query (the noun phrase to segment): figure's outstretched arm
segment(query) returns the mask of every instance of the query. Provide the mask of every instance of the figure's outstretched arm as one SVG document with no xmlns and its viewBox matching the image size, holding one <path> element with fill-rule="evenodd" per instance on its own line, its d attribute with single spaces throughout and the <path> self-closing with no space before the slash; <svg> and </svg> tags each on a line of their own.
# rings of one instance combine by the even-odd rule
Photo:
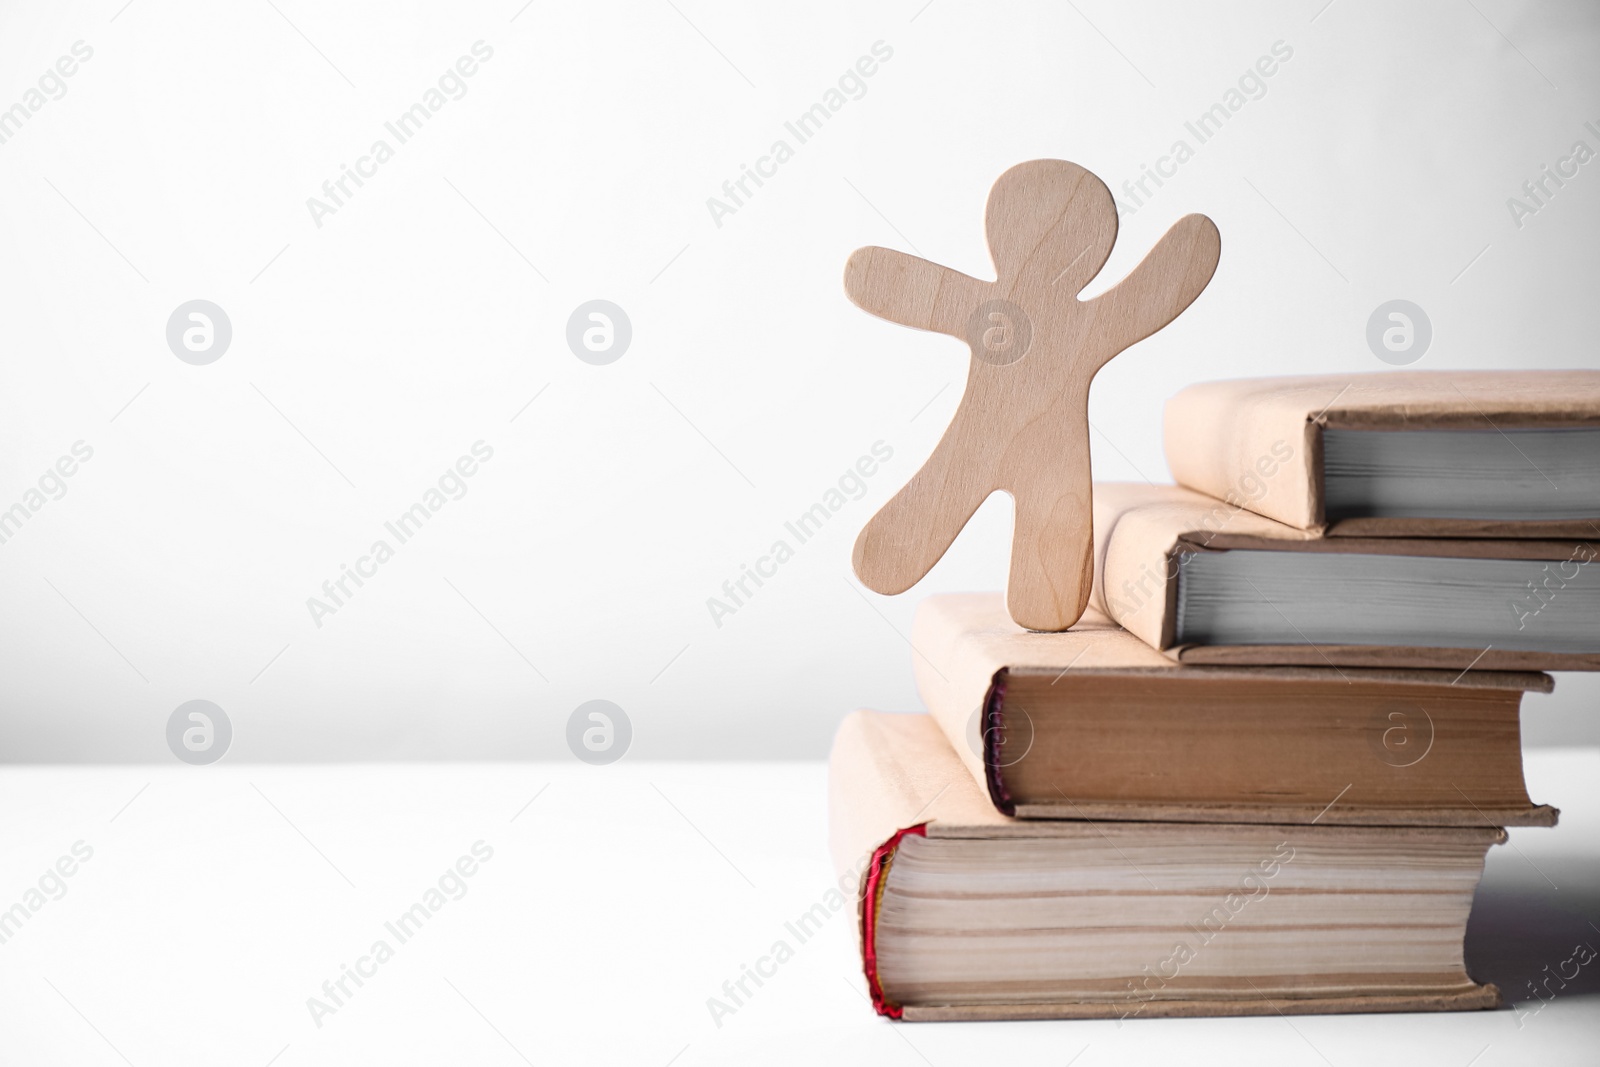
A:
<svg viewBox="0 0 1600 1067">
<path fill-rule="evenodd" d="M 1220 236 L 1214 223 L 1204 215 L 1190 213 L 1171 227 L 1133 271 L 1114 287 L 1090 302 L 1096 322 L 1115 342 L 1106 359 L 1166 326 L 1191 304 L 1211 280 L 1220 256 Z"/>
<path fill-rule="evenodd" d="M 965 339 L 969 314 L 984 298 L 984 291 L 992 284 L 904 253 L 876 246 L 858 249 L 848 259 L 844 278 L 846 293 L 853 303 L 874 315 L 913 328 L 934 331 Z"/>
</svg>

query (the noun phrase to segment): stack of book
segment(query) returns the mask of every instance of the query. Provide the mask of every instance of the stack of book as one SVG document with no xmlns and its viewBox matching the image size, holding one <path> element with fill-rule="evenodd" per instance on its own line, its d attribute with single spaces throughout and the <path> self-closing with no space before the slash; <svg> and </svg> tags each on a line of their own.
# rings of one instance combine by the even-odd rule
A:
<svg viewBox="0 0 1600 1067">
<path fill-rule="evenodd" d="M 1600 670 L 1600 442 L 1600 372 L 1398 373 L 1211 383 L 1186 389 L 1167 404 L 1164 445 L 1177 486 L 1095 486 L 1096 584 L 1088 614 L 1065 634 L 1027 633 L 1009 619 L 999 594 L 940 595 L 920 604 L 912 636 L 916 681 L 929 715 L 854 712 L 840 727 L 830 762 L 831 835 L 836 865 L 858 883 L 861 953 L 872 1001 L 884 1016 L 915 1020 L 1473 1009 L 1497 1006 L 1499 991 L 1468 976 L 1463 957 L 1464 930 L 1486 854 L 1510 826 L 1554 826 L 1558 812 L 1530 801 L 1523 779 L 1519 719 L 1522 693 L 1552 690 L 1547 670 Z"/>
</svg>

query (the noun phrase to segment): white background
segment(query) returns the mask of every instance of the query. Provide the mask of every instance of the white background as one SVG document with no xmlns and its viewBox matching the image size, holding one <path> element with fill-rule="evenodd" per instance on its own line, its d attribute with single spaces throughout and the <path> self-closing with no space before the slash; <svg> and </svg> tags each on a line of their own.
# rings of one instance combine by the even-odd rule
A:
<svg viewBox="0 0 1600 1067">
<path fill-rule="evenodd" d="M 7 6 L 0 16 L 0 107 L 10 106 L 80 39 L 94 56 L 0 151 L 0 507 L 9 506 L 80 439 L 95 455 L 0 551 L 0 753 L 14 761 L 167 760 L 164 725 L 178 703 L 202 697 L 225 708 L 236 730 L 229 761 L 563 757 L 566 716 L 588 698 L 615 700 L 634 721 L 633 758 L 817 757 L 850 707 L 915 708 L 905 632 L 923 593 L 1004 584 L 1010 504 L 995 497 L 916 592 L 890 600 L 861 592 L 848 573 L 854 533 L 927 455 L 956 405 L 968 356 L 958 342 L 876 321 L 844 300 L 840 269 L 853 247 L 883 243 L 986 276 L 981 208 L 996 175 L 1030 157 L 1071 158 L 1122 191 L 1280 40 L 1294 55 L 1154 197 L 1129 215 L 1099 288 L 1123 275 L 1179 215 L 1202 210 L 1220 225 L 1224 258 L 1210 289 L 1176 323 L 1107 366 L 1090 398 L 1098 478 L 1164 480 L 1158 421 L 1164 398 L 1191 381 L 1226 376 L 1383 370 L 1363 340 L 1368 313 L 1396 296 L 1426 308 L 1436 335 L 1419 368 L 1594 367 L 1600 163 L 1591 163 L 1520 229 L 1506 201 L 1600 123 L 1600 10 L 1588 2 L 1116 4 L 808 3 L 781 8 L 695 1 L 563 4 L 107 1 Z M 479 439 L 495 457 L 348 605 L 316 627 L 305 604 Z M 737 614 L 715 626 L 706 604 L 880 439 L 895 458 Z M 466 88 L 319 229 L 305 206 L 480 39 L 494 50 Z M 880 40 L 894 52 L 855 98 L 719 228 L 705 205 Z M 180 363 L 164 341 L 172 309 L 196 297 L 221 304 L 234 326 L 230 350 L 209 367 Z M 627 309 L 633 345 L 610 367 L 580 363 L 564 343 L 568 314 L 593 297 Z M 1594 678 L 1564 676 L 1555 697 L 1528 699 L 1530 741 L 1596 740 Z"/>
</svg>

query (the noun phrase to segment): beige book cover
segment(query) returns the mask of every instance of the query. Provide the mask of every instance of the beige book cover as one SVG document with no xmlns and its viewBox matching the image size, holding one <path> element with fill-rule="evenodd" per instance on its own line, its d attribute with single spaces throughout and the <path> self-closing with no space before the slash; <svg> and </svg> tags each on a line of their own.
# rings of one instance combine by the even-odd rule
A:
<svg viewBox="0 0 1600 1067">
<path fill-rule="evenodd" d="M 1155 990 L 1136 973 L 1082 982 L 1074 995 L 963 1002 L 903 1001 L 880 982 L 880 965 L 903 966 L 907 961 L 880 961 L 878 937 L 885 892 L 900 848 L 909 838 L 1022 843 L 1044 839 L 1065 852 L 1083 848 L 1085 858 L 1136 855 L 1155 865 L 1165 849 L 1172 855 L 1249 856 L 1272 853 L 1283 842 L 1304 859 L 1292 880 L 1304 887 L 1279 898 L 1285 911 L 1275 919 L 1259 913 L 1280 938 L 1293 935 L 1293 923 L 1312 920 L 1294 901 L 1308 892 L 1331 893 L 1330 906 L 1341 898 L 1339 860 L 1374 851 L 1398 859 L 1414 851 L 1449 857 L 1475 885 L 1486 849 L 1506 839 L 1497 827 L 1464 828 L 1195 825 L 1160 823 L 1087 824 L 1082 822 L 1010 819 L 995 812 L 930 716 L 855 711 L 842 722 L 831 751 L 829 775 L 830 843 L 840 879 L 856 881 L 860 944 L 865 976 L 877 1011 L 891 1018 L 911 1021 L 1088 1018 L 1492 1009 L 1500 1003 L 1498 988 L 1473 982 L 1457 954 L 1445 970 L 1426 974 L 1396 973 L 1343 976 L 1315 991 L 1292 992 L 1295 973 L 1270 970 L 1288 961 L 1258 961 L 1270 969 L 1251 978 L 1247 970 L 1234 977 L 1208 980 L 1205 995 L 1190 995 L 1172 987 Z M 1058 932 L 1070 938 L 1095 936 L 1102 912 L 1129 931 L 1151 921 L 1150 934 L 1165 947 L 1185 930 L 1163 926 L 1166 905 L 1152 905 L 1153 894 L 1132 890 L 1125 896 L 1092 879 L 1071 911 L 1089 925 Z M 1179 880 L 1170 889 L 1177 907 L 1203 911 L 1208 894 L 1185 887 Z M 1464 930 L 1470 887 L 1452 917 L 1449 938 L 1457 939 Z M 1004 885 L 995 885 L 994 909 L 1010 908 Z"/>
<path fill-rule="evenodd" d="M 1091 608 L 1070 631 L 1031 633 L 1010 620 L 1000 592 L 932 595 L 919 603 L 912 631 L 914 672 L 920 697 L 970 776 L 1000 812 L 1022 818 L 1348 825 L 1555 825 L 1556 809 L 1529 801 L 1523 779 L 1518 711 L 1523 691 L 1550 692 L 1554 681 L 1544 673 L 1405 669 L 1182 666 Z M 1471 783 L 1469 797 L 1456 783 Z"/>
<path fill-rule="evenodd" d="M 1213 381 L 1187 387 L 1166 402 L 1163 447 L 1176 483 L 1299 529 L 1334 536 L 1599 538 L 1600 515 L 1576 519 L 1509 521 L 1449 518 L 1358 517 L 1328 523 L 1323 500 L 1323 434 L 1325 430 L 1495 430 L 1600 427 L 1600 371 L 1417 371 Z"/>
<path fill-rule="evenodd" d="M 1278 522 L 1234 504 L 1177 486 L 1130 483 L 1096 483 L 1093 489 L 1095 560 L 1091 606 L 1169 657 L 1185 664 L 1278 665 L 1525 671 L 1600 670 L 1600 653 L 1530 651 L 1510 649 L 1432 648 L 1350 644 L 1214 645 L 1180 644 L 1176 638 L 1179 573 L 1183 557 L 1195 553 L 1252 550 L 1485 559 L 1524 559 L 1562 562 L 1593 559 L 1594 549 L 1585 542 L 1543 540 L 1319 537 L 1315 533 Z"/>
</svg>

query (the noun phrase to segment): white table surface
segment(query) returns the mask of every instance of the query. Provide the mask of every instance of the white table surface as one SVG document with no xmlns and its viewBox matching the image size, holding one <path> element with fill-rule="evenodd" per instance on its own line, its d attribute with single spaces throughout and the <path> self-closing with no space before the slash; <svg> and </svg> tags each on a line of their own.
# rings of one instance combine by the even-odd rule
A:
<svg viewBox="0 0 1600 1067">
<path fill-rule="evenodd" d="M 309 1064 L 726 1063 L 1017 1064 L 1206 1063 L 1487 1065 L 1590 1062 L 1600 1030 L 1600 959 L 1542 1009 L 1434 1015 L 895 1025 L 875 1017 L 865 999 L 848 912 L 801 946 L 785 928 L 834 884 L 825 846 L 825 771 L 821 764 L 482 765 L 7 768 L 0 771 L 0 908 L 10 907 L 80 840 L 94 853 L 0 950 L 0 1064 Z M 1525 981 L 1566 960 L 1579 940 L 1600 947 L 1600 751 L 1530 751 L 1527 775 L 1534 798 L 1563 808 L 1561 827 L 1512 831 L 1511 845 L 1492 850 L 1468 939 L 1474 974 L 1526 999 Z M 398 944 L 384 929 L 479 840 L 494 853 L 449 901 L 317 1027 L 306 1002 L 380 938 Z M 706 1001 L 782 938 L 796 952 L 735 1015 L 714 1023 Z"/>
</svg>

